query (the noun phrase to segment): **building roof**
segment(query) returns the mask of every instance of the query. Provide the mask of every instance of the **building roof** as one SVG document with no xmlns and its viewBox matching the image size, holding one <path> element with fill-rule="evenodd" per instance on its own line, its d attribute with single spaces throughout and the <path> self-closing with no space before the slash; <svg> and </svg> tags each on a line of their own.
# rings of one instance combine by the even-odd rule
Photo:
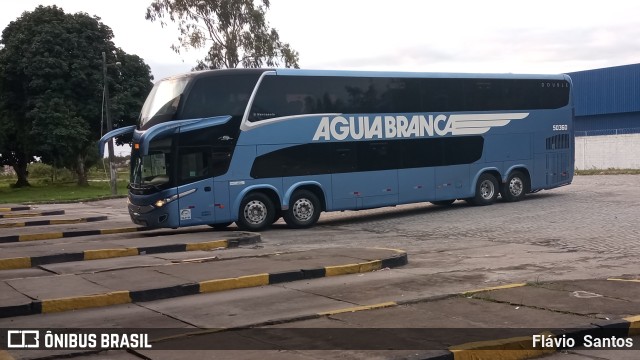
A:
<svg viewBox="0 0 640 360">
<path fill-rule="evenodd" d="M 573 93 L 576 116 L 582 116 L 634 112 L 640 111 L 640 63 L 620 66 L 568 73 L 573 83 Z"/>
</svg>

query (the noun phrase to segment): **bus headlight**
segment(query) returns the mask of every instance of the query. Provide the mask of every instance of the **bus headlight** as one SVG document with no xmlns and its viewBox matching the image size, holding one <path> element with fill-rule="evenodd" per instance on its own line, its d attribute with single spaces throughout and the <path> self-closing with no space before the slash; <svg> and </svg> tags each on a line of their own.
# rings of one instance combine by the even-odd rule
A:
<svg viewBox="0 0 640 360">
<path fill-rule="evenodd" d="M 156 208 L 160 208 L 169 203 L 177 199 L 178 197 L 178 195 L 177 194 L 165 199 L 163 199 L 157 200 L 154 204 Z"/>
</svg>

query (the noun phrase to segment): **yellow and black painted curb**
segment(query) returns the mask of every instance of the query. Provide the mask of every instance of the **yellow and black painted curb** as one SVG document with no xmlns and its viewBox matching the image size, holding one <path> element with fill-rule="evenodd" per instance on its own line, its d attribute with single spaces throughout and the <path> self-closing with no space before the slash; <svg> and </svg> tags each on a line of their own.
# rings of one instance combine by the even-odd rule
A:
<svg viewBox="0 0 640 360">
<path fill-rule="evenodd" d="M 407 252 L 397 250 L 396 253 L 387 258 L 360 263 L 343 265 L 340 273 L 333 273 L 335 266 L 303 269 L 273 273 L 265 273 L 222 279 L 215 279 L 166 287 L 141 290 L 128 290 L 64 298 L 37 300 L 22 305 L 8 306 L 0 306 L 0 318 L 47 313 L 68 311 L 129 303 L 142 302 L 206 293 L 236 289 L 269 285 L 292 281 L 318 278 L 330 276 L 372 271 L 377 269 L 397 267 L 408 264 Z"/>
<path fill-rule="evenodd" d="M 0 348 L 0 360 L 15 360 L 15 358 L 11 356 L 9 352 Z"/>
<path fill-rule="evenodd" d="M 18 206 L 16 207 L 0 207 L 0 212 L 5 212 L 22 211 L 26 211 L 31 210 L 31 207 L 29 206 Z"/>
<path fill-rule="evenodd" d="M 449 347 L 446 352 L 422 359 L 427 360 L 520 360 L 537 358 L 568 349 L 561 347 L 548 347 L 542 348 L 533 346 L 533 335 L 540 335 L 575 339 L 577 344 L 585 335 L 591 335 L 595 338 L 601 338 L 615 336 L 620 338 L 636 336 L 640 336 L 640 314 L 616 320 L 612 320 L 591 322 L 583 326 L 560 331 L 544 331 L 532 335 L 466 343 Z M 451 294 L 398 301 L 393 301 L 375 304 L 337 309 L 319 313 L 297 316 L 292 318 L 273 320 L 251 326 L 253 327 L 263 326 L 314 319 L 339 314 L 409 305 L 429 301 L 436 301 L 461 296 L 467 296 L 482 292 L 506 289 L 527 286 L 527 283 L 515 283 L 467 291 L 457 294 Z M 640 282 L 640 280 L 614 279 L 606 279 L 612 281 L 625 281 Z"/>
<path fill-rule="evenodd" d="M 18 213 L 0 214 L 0 219 L 5 218 L 20 218 L 31 217 L 46 216 L 63 215 L 65 214 L 65 210 L 51 210 L 51 211 L 29 212 Z"/>
<path fill-rule="evenodd" d="M 543 347 L 533 345 L 534 335 L 542 335 L 554 338 L 561 338 L 565 340 L 573 339 L 576 344 L 581 344 L 584 337 L 590 335 L 594 338 L 610 338 L 614 336 L 618 338 L 626 338 L 640 335 L 640 315 L 616 320 L 593 322 L 583 326 L 565 330 L 559 330 L 545 331 L 532 335 L 487 341 L 473 342 L 450 347 L 448 356 L 436 359 L 467 360 L 488 360 L 492 359 L 509 360 L 520 360 L 537 358 L 557 352 L 572 349 L 561 346 Z"/>
<path fill-rule="evenodd" d="M 203 242 L 189 243 L 182 243 L 140 247 L 116 248 L 106 249 L 88 250 L 77 252 L 56 254 L 28 257 L 6 258 L 0 258 L 0 270 L 21 269 L 50 264 L 79 261 L 84 261 L 153 254 L 202 250 L 204 251 L 222 248 L 232 248 L 247 244 L 251 244 L 262 241 L 260 234 L 254 233 L 245 233 L 238 237 Z"/>
<path fill-rule="evenodd" d="M 65 238 L 84 236 L 89 236 L 113 234 L 137 232 L 152 230 L 152 228 L 144 227 L 123 227 L 121 228 L 100 229 L 94 230 L 78 230 L 62 232 L 54 232 L 18 235 L 13 235 L 0 237 L 0 243 L 7 243 L 33 241 L 46 240 Z"/>
<path fill-rule="evenodd" d="M 427 357 L 420 357 L 424 360 L 520 360 L 536 358 L 566 349 L 561 347 L 539 348 L 533 348 L 533 335 L 541 335 L 576 339 L 576 343 L 586 335 L 604 338 L 614 336 L 625 338 L 640 335 L 640 315 L 609 321 L 590 322 L 584 326 L 561 330 L 547 330 L 541 329 L 537 334 L 484 341 L 471 342 L 452 346 L 447 349 Z M 262 327 L 315 319 L 340 314 L 396 307 L 418 303 L 437 301 L 482 292 L 528 286 L 524 284 L 509 284 L 489 288 L 467 291 L 457 294 L 450 294 L 399 301 L 393 301 L 352 307 L 340 308 L 324 312 L 297 315 L 284 318 L 269 320 L 239 327 L 222 328 L 213 330 L 199 330 L 183 334 L 174 335 L 152 341 L 153 343 L 182 338 L 203 335 L 213 332 L 220 332 Z"/>
<path fill-rule="evenodd" d="M 628 337 L 640 335 L 640 315 L 614 320 L 592 322 L 582 327 L 577 327 L 564 331 L 546 331 L 528 336 L 524 336 L 467 343 L 449 347 L 450 354 L 442 355 L 432 358 L 432 360 L 489 360 L 493 359 L 508 360 L 520 360 L 537 358 L 568 349 L 561 347 L 533 347 L 533 335 L 543 335 L 558 338 L 573 339 L 579 344 L 585 335 L 591 335 L 597 337 Z M 462 292 L 461 295 L 467 296 L 482 292 L 527 286 L 527 283 L 516 283 Z M 631 280 L 612 278 L 609 281 L 629 281 L 640 282 L 640 280 Z"/>
<path fill-rule="evenodd" d="M 39 220 L 19 222 L 9 222 L 0 224 L 0 228 L 11 228 L 33 226 L 61 225 L 64 224 L 73 224 L 94 222 L 107 220 L 109 218 L 106 216 L 95 216 L 91 217 L 68 219 Z"/>
</svg>

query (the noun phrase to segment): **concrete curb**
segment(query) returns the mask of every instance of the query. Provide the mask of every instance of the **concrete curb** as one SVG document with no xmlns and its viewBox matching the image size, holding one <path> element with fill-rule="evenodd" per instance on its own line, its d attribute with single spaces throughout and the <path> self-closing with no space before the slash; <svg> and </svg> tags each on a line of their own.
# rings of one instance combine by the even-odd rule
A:
<svg viewBox="0 0 640 360">
<path fill-rule="evenodd" d="M 52 211 L 30 212 L 26 213 L 4 214 L 0 214 L 0 219 L 5 218 L 16 218 L 33 217 L 44 216 L 63 215 L 65 214 L 65 210 L 50 210 Z"/>
<path fill-rule="evenodd" d="M 29 206 L 18 206 L 16 207 L 0 207 L 0 212 L 5 212 L 20 211 L 24 211 L 31 210 L 31 207 Z"/>
<path fill-rule="evenodd" d="M 544 332 L 527 336 L 468 343 L 454 346 L 449 348 L 451 354 L 447 357 L 437 357 L 441 359 L 464 360 L 470 359 L 479 360 L 499 359 L 512 360 L 520 360 L 538 358 L 545 355 L 549 355 L 559 351 L 570 349 L 566 347 L 533 347 L 533 335 L 543 335 L 558 338 L 575 339 L 577 344 L 586 334 L 598 338 L 615 336 L 622 337 L 638 336 L 640 327 L 640 316 L 633 316 L 617 320 L 592 322 L 580 328 L 563 331 Z"/>
<path fill-rule="evenodd" d="M 34 234 L 13 235 L 0 237 L 0 243 L 8 243 L 17 242 L 34 241 L 55 239 L 75 237 L 114 234 L 123 233 L 138 232 L 152 230 L 151 228 L 143 227 L 124 227 L 122 228 L 101 229 L 95 230 L 80 230 L 61 232 L 38 233 Z"/>
<path fill-rule="evenodd" d="M 33 226 L 59 225 L 66 224 L 73 224 L 103 221 L 109 218 L 106 216 L 95 216 L 91 217 L 68 219 L 40 220 L 29 221 L 21 222 L 13 222 L 0 224 L 0 228 L 11 228 Z"/>
<path fill-rule="evenodd" d="M 533 336 L 537 333 L 530 336 L 525 336 L 466 343 L 452 346 L 444 350 L 440 354 L 419 358 L 423 360 L 520 360 L 536 358 L 564 350 L 562 347 L 541 349 L 533 347 Z M 460 296 L 466 296 L 474 293 L 525 286 L 527 284 L 510 284 L 496 287 L 451 294 L 397 301 L 344 308 L 318 313 L 304 314 L 285 318 L 275 319 L 237 327 L 222 328 L 213 330 L 209 329 L 198 330 L 184 334 L 168 336 L 164 338 L 156 339 L 151 343 L 159 343 L 181 338 L 208 334 L 212 332 L 230 331 L 269 326 L 314 319 L 340 314 L 394 307 L 424 302 L 432 302 Z M 640 335 L 640 315 L 614 320 L 593 322 L 567 331 L 545 332 L 540 333 L 549 336 L 579 339 L 588 334 L 595 336 L 602 336 L 604 331 L 609 336 L 627 337 Z"/>
<path fill-rule="evenodd" d="M 237 237 L 226 239 L 221 239 L 212 241 L 192 243 L 180 243 L 164 245 L 107 249 L 87 250 L 79 252 L 54 254 L 30 257 L 6 258 L 0 259 L 0 270 L 21 269 L 34 267 L 42 265 L 79 261 L 84 261 L 153 254 L 202 250 L 206 251 L 219 248 L 228 248 L 237 247 L 241 245 L 254 243 L 262 241 L 260 234 L 255 234 L 247 233 Z"/>
<path fill-rule="evenodd" d="M 188 283 L 161 288 L 131 291 L 127 290 L 73 297 L 37 300 L 22 305 L 10 306 L 0 306 L 0 318 L 84 309 L 137 302 L 144 302 L 197 294 L 268 285 L 297 280 L 319 278 L 323 277 L 373 271 L 373 270 L 404 265 L 408 263 L 407 253 L 403 251 L 393 250 L 397 252 L 388 258 L 359 263 L 337 266 L 300 269 L 275 273 L 263 273 L 232 278 L 207 280 L 194 283 Z M 339 267 L 339 273 L 334 270 Z"/>
<path fill-rule="evenodd" d="M 427 359 L 432 360 L 450 359 L 455 360 L 488 360 L 492 359 L 511 360 L 521 360 L 537 358 L 567 349 L 563 347 L 539 348 L 533 346 L 533 335 L 541 335 L 570 338 L 577 340 L 582 339 L 585 335 L 600 336 L 606 331 L 608 335 L 614 334 L 620 337 L 627 337 L 640 335 L 640 316 L 632 316 L 616 320 L 591 322 L 579 328 L 567 331 L 545 332 L 527 336 L 468 343 L 453 346 L 448 349 L 451 354 Z M 481 292 L 529 286 L 525 283 L 516 283 L 464 292 L 460 295 L 466 296 Z M 613 279 L 606 279 L 612 281 L 632 281 L 634 280 Z"/>
<path fill-rule="evenodd" d="M 1 349 L 0 350 L 0 360 L 15 360 L 15 358 L 10 355 L 8 351 Z"/>
</svg>

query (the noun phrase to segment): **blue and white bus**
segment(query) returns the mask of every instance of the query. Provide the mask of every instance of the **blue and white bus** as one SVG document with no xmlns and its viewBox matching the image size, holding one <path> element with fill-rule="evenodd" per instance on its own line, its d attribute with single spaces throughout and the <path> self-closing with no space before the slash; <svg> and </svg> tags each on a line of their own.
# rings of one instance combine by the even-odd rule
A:
<svg viewBox="0 0 640 360">
<path fill-rule="evenodd" d="M 571 79 L 566 75 L 539 75 L 318 71 L 286 69 L 224 69 L 189 73 L 164 79 L 155 84 L 143 107 L 138 125 L 115 130 L 105 135 L 100 142 L 101 152 L 107 139 L 133 132 L 128 208 L 134 223 L 150 227 L 179 227 L 205 224 L 222 228 L 234 222 L 243 230 L 263 230 L 282 217 L 291 228 L 302 228 L 314 225 L 323 211 L 357 210 L 421 202 L 448 205 L 459 199 L 477 205 L 491 205 L 500 196 L 505 201 L 519 201 L 528 193 L 571 184 L 574 168 L 573 107 L 571 97 Z"/>
</svg>

